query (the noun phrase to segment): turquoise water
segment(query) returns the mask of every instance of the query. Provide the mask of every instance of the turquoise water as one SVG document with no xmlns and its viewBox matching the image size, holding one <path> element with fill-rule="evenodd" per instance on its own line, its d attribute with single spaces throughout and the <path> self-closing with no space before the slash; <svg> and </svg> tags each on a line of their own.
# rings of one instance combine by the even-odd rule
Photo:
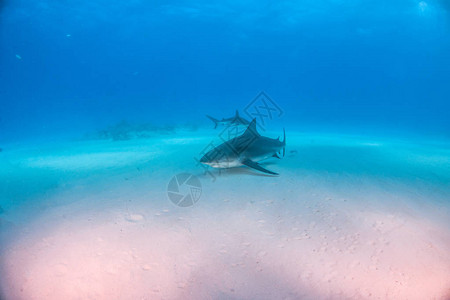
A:
<svg viewBox="0 0 450 300">
<path fill-rule="evenodd" d="M 225 1 L 214 3 L 203 1 L 92 1 L 0 0 L 0 299 L 444 299 L 450 298 L 450 75 L 450 6 L 446 0 L 412 1 Z M 262 137 L 282 139 L 286 131 L 286 145 L 268 154 L 279 156 L 260 161 L 243 150 L 238 154 L 238 168 L 211 168 L 199 162 L 206 152 L 243 134 L 253 118 Z M 242 124 L 229 124 L 238 109 Z M 226 122 L 216 126 L 206 115 Z M 260 166 L 249 164 L 247 159 L 254 159 Z"/>
</svg>

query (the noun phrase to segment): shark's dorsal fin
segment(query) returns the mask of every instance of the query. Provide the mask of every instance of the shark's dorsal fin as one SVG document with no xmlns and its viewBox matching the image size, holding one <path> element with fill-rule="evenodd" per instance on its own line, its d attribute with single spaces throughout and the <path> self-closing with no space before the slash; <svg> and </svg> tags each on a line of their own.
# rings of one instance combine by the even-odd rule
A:
<svg viewBox="0 0 450 300">
<path fill-rule="evenodd" d="M 256 118 L 254 118 L 248 126 L 246 130 L 243 134 L 242 136 L 260 136 L 260 135 L 257 130 L 256 125 Z"/>
<path fill-rule="evenodd" d="M 239 114 L 237 109 L 236 112 L 235 116 L 238 118 L 239 118 Z"/>
</svg>

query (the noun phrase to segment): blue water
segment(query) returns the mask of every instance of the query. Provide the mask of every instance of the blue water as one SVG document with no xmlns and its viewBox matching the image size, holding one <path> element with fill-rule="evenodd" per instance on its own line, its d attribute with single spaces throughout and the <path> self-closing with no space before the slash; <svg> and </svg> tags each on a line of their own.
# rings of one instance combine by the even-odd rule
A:
<svg viewBox="0 0 450 300">
<path fill-rule="evenodd" d="M 450 130 L 450 6 L 448 1 L 280 1 L 224 1 L 217 3 L 202 1 L 96 1 L 0 0 L 0 142 L 64 136 L 76 137 L 124 120 L 132 122 L 152 122 L 158 124 L 183 124 L 187 122 L 211 125 L 203 114 L 208 113 L 220 118 L 232 115 L 235 109 L 242 109 L 261 91 L 265 91 L 284 111 L 284 126 L 301 130 L 432 136 L 448 139 Z"/>
<path fill-rule="evenodd" d="M 450 299 L 450 0 L 355 0 L 251 1 L 37 0 L 0 0 L 0 299 L 322 299 Z M 219 119 L 233 116 L 237 109 L 246 120 L 256 118 L 259 132 L 269 138 L 286 135 L 286 145 L 255 135 L 261 146 L 252 157 L 247 150 L 232 154 L 234 168 L 214 169 L 198 163 L 203 156 L 225 140 L 224 135 L 245 126 L 215 129 L 206 114 Z"/>
</svg>

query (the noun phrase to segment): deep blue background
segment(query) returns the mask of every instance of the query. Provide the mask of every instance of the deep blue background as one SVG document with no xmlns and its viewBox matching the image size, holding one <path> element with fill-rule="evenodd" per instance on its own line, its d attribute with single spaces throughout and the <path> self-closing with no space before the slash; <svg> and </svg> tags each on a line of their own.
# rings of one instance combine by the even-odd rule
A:
<svg viewBox="0 0 450 300">
<path fill-rule="evenodd" d="M 285 125 L 305 130 L 316 130 L 422 134 L 450 138 L 450 4 L 446 1 L 362 1 L 319 0 L 293 1 L 223 1 L 218 4 L 209 1 L 73 0 L 2 0 L 0 26 L 0 141 L 67 134 L 79 135 L 124 119 L 134 122 L 151 121 L 158 123 L 208 122 L 204 113 L 222 117 L 232 114 L 236 108 L 242 108 L 263 89 L 285 110 Z"/>
</svg>

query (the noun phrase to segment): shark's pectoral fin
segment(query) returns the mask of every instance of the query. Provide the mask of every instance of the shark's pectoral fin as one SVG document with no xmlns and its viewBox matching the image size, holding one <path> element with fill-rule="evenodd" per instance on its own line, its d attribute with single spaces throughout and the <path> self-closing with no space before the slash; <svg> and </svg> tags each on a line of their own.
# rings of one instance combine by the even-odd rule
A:
<svg viewBox="0 0 450 300">
<path fill-rule="evenodd" d="M 280 174 L 271 171 L 264 168 L 259 164 L 258 163 L 253 161 L 249 159 L 245 159 L 247 160 L 242 161 L 242 165 L 243 164 L 251 168 L 253 168 L 262 172 L 267 173 L 273 175 L 278 175 Z"/>
</svg>

